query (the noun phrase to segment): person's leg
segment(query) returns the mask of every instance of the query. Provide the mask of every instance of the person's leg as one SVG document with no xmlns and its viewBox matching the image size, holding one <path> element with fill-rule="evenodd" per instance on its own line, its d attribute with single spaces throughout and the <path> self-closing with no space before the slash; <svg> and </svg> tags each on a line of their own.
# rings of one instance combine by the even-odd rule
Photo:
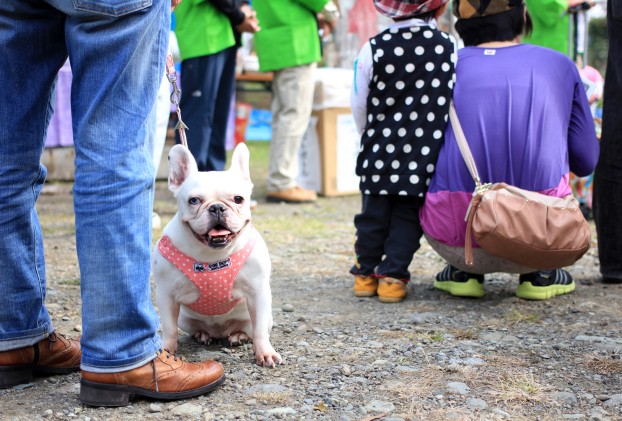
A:
<svg viewBox="0 0 622 421">
<path fill-rule="evenodd" d="M 384 215 L 389 221 L 390 226 L 388 235 L 384 243 L 385 256 L 376 269 L 376 275 L 379 279 L 378 294 L 380 301 L 390 303 L 400 302 L 405 296 L 407 283 L 410 279 L 410 273 L 408 267 L 412 261 L 414 254 L 420 247 L 420 238 L 424 235 L 419 219 L 419 210 L 423 203 L 421 198 L 394 196 L 387 196 L 390 204 L 390 210 Z"/>
<path fill-rule="evenodd" d="M 2 80 L 0 84 L 0 95 L 4 100 L 4 105 L 0 107 L 0 164 L 0 254 L 2 261 L 0 269 L 0 351 L 32 345 L 42 340 L 54 329 L 44 303 L 46 292 L 46 276 L 42 235 L 35 205 L 46 176 L 46 168 L 40 164 L 47 128 L 51 115 L 51 95 L 56 74 L 65 61 L 66 53 L 63 29 L 64 15 L 39 1 L 27 0 L 5 0 L 0 3 L 0 33 Z"/>
<path fill-rule="evenodd" d="M 234 46 L 227 49 L 222 52 L 224 59 L 220 83 L 217 90 L 214 105 L 214 117 L 212 135 L 209 145 L 209 150 L 206 171 L 223 171 L 226 161 L 226 137 L 231 109 L 231 102 L 233 98 L 235 89 L 235 69 L 236 63 L 237 47 Z"/>
<path fill-rule="evenodd" d="M 128 406 L 130 395 L 164 399 L 177 399 L 195 396 L 211 391 L 224 381 L 223 366 L 213 361 L 188 363 L 162 349 L 158 332 L 159 320 L 152 303 L 150 287 L 151 219 L 154 184 L 151 144 L 147 137 L 154 124 L 154 104 L 164 68 L 170 21 L 170 1 L 156 0 L 146 6 L 142 0 L 126 1 L 121 11 L 103 6 L 101 2 L 81 1 L 79 10 L 73 10 L 73 4 L 64 0 L 47 0 L 65 8 L 69 16 L 65 27 L 72 66 L 77 77 L 72 88 L 72 111 L 74 118 L 76 150 L 76 172 L 74 189 L 77 247 L 81 276 L 83 334 L 81 340 L 83 346 L 80 401 L 91 406 Z"/>
<path fill-rule="evenodd" d="M 412 261 L 414 255 L 420 246 L 420 238 L 424 235 L 419 220 L 419 209 L 423 203 L 422 199 L 404 196 L 387 196 L 391 206 L 390 212 L 386 212 L 385 216 L 389 221 L 390 227 L 388 235 L 384 243 L 384 248 L 386 256 L 376 269 L 376 274 L 380 277 L 388 277 L 398 279 L 405 282 L 410 281 L 410 274 L 408 267 Z"/>
<path fill-rule="evenodd" d="M 65 28 L 70 59 L 75 78 L 72 88 L 72 109 L 76 155 L 74 194 L 77 248 L 81 277 L 83 335 L 82 340 L 82 369 L 94 372 L 124 371 L 142 365 L 155 358 L 161 345 L 158 333 L 159 320 L 151 301 L 150 282 L 151 218 L 153 200 L 154 172 L 152 161 L 152 145 L 148 140 L 149 132 L 155 123 L 154 104 L 164 70 L 170 20 L 170 4 L 165 0 L 154 1 L 149 8 L 139 1 L 124 3 L 128 8 L 121 11 L 103 8 L 100 3 L 82 2 L 81 7 L 88 10 L 78 10 L 63 0 L 49 0 L 68 14 Z"/>
<path fill-rule="evenodd" d="M 298 153 L 302 138 L 309 124 L 313 103 L 315 63 L 308 65 L 293 67 L 280 70 L 274 73 L 272 109 L 273 119 L 272 130 L 272 138 L 270 144 L 270 154 L 269 173 L 267 182 L 268 198 L 279 199 L 278 195 L 269 194 L 297 188 L 296 181 L 299 172 Z M 304 201 L 310 201 L 315 200 L 315 194 L 303 194 L 312 192 L 306 191 L 292 192 L 293 202 L 298 195 Z"/>
<path fill-rule="evenodd" d="M 362 195 L 362 208 L 360 213 L 355 215 L 354 219 L 354 223 L 356 230 L 356 238 L 354 247 L 356 259 L 355 265 L 351 268 L 350 273 L 354 275 L 359 275 L 366 276 L 375 274 L 377 266 L 381 263 L 382 258 L 385 253 L 384 247 L 385 241 L 389 232 L 390 224 L 389 218 L 390 206 L 386 196 L 370 195 Z"/>
<path fill-rule="evenodd" d="M 609 51 L 604 89 L 603 118 L 599 161 L 595 170 L 594 185 L 593 211 L 597 230 L 598 248 L 601 275 L 604 282 L 613 283 L 622 283 L 622 215 L 619 204 L 619 199 L 622 195 L 622 115 L 620 111 L 622 107 L 622 7 L 613 5 L 617 2 L 610 1 L 607 16 L 607 24 L 609 39 Z"/>
<path fill-rule="evenodd" d="M 199 171 L 208 171 L 213 169 L 210 165 L 210 143 L 215 137 L 214 130 L 217 96 L 227 57 L 226 50 L 213 54 L 182 61 L 181 80 L 181 98 L 180 105 L 184 122 L 190 128 L 186 132 L 188 147 L 196 160 Z M 221 140 L 224 149 L 224 132 Z M 179 136 L 177 132 L 176 137 L 179 144 Z"/>
<path fill-rule="evenodd" d="M 389 231 L 389 221 L 386 216 L 390 209 L 389 204 L 385 197 L 373 195 L 362 195 L 362 205 L 361 212 L 354 217 L 354 223 L 356 230 L 356 237 L 354 246 L 355 262 L 349 272 L 355 276 L 353 291 L 355 296 L 364 297 L 376 295 L 378 281 L 375 276 L 376 268 L 381 261 L 384 254 L 384 243 Z"/>
<path fill-rule="evenodd" d="M 64 15 L 40 1 L 24 0 L 7 0 L 0 3 L 0 43 L 2 47 L 0 58 L 3 82 L 0 86 L 0 95 L 6 99 L 6 106 L 0 107 L 0 117 L 5 124 L 0 125 L 0 230 L 3 240 L 0 249 L 2 260 L 0 267 L 0 286 L 2 290 L 0 297 L 0 389 L 33 381 L 33 373 L 68 373 L 79 369 L 81 353 L 79 343 L 56 334 L 45 305 L 46 279 L 42 234 L 35 206 L 46 176 L 46 168 L 39 163 L 52 110 L 52 95 L 55 77 L 66 58 L 64 35 Z M 29 71 L 35 62 L 37 71 Z"/>
<path fill-rule="evenodd" d="M 595 172 L 593 198 L 593 210 L 597 233 L 599 262 L 603 281 L 609 283 L 622 283 L 622 219 L 619 204 L 617 198 L 622 197 L 622 168 L 620 164 L 622 160 L 622 132 L 607 132 L 603 131 L 601 142 L 601 152 L 598 164 Z M 607 127 L 605 118 L 621 120 L 619 126 L 622 131 L 622 117 L 617 109 L 617 115 L 605 114 L 603 121 L 603 128 Z M 618 101 L 620 107 L 622 107 L 622 101 Z"/>
</svg>

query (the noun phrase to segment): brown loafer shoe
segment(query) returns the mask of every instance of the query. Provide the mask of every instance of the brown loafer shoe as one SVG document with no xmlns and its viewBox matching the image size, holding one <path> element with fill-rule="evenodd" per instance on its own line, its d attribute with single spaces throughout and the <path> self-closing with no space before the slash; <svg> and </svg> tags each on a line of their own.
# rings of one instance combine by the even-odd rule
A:
<svg viewBox="0 0 622 421">
<path fill-rule="evenodd" d="M 131 370 L 114 373 L 99 373 L 82 371 L 80 401 L 84 404 L 92 406 L 105 406 L 110 407 L 125 406 L 129 404 L 130 395 L 165 400 L 173 400 L 194 397 L 211 391 L 224 382 L 225 377 L 223 366 L 219 363 L 211 360 L 195 363 L 187 362 L 165 350 L 160 352 L 156 358 L 143 366 Z"/>
<path fill-rule="evenodd" d="M 33 373 L 58 374 L 65 374 L 78 371 L 80 366 L 81 354 L 81 348 L 78 340 L 68 339 L 61 335 L 53 332 L 48 337 L 33 345 L 12 350 L 0 352 L 0 389 L 33 382 Z"/>
<path fill-rule="evenodd" d="M 313 202 L 317 200 L 317 196 L 316 192 L 312 190 L 304 189 L 298 186 L 293 187 L 275 192 L 268 192 L 266 199 L 269 202 L 282 202 L 295 204 L 298 203 L 304 203 Z"/>
</svg>

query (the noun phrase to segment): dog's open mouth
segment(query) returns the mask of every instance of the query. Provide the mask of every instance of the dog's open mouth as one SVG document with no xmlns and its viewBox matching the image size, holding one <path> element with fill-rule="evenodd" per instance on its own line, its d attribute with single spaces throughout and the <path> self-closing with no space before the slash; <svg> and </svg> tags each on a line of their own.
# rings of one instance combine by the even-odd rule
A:
<svg viewBox="0 0 622 421">
<path fill-rule="evenodd" d="M 205 238 L 205 239 L 211 247 L 217 248 L 224 247 L 230 243 L 236 234 L 227 229 L 223 225 L 218 224 L 209 230 Z"/>
</svg>

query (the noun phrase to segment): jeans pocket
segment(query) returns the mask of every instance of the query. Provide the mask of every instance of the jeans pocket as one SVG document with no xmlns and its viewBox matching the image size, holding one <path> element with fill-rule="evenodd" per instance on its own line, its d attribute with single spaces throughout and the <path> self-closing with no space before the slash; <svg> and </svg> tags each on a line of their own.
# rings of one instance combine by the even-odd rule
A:
<svg viewBox="0 0 622 421">
<path fill-rule="evenodd" d="M 117 17 L 141 10 L 151 6 L 154 0 L 73 0 L 74 7 L 78 10 Z"/>
</svg>

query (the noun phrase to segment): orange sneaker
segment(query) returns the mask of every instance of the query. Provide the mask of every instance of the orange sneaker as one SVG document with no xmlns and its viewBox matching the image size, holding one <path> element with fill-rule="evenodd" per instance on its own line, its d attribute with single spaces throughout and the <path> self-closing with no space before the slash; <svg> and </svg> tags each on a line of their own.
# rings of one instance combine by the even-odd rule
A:
<svg viewBox="0 0 622 421">
<path fill-rule="evenodd" d="M 379 300 L 385 303 L 396 303 L 402 301 L 406 294 L 406 283 L 400 280 L 388 277 L 380 279 L 379 284 L 377 291 Z"/>
<path fill-rule="evenodd" d="M 378 286 L 378 279 L 372 276 L 365 276 L 357 275 L 355 277 L 353 291 L 354 289 L 354 295 L 358 297 L 370 297 L 376 295 Z"/>
</svg>

